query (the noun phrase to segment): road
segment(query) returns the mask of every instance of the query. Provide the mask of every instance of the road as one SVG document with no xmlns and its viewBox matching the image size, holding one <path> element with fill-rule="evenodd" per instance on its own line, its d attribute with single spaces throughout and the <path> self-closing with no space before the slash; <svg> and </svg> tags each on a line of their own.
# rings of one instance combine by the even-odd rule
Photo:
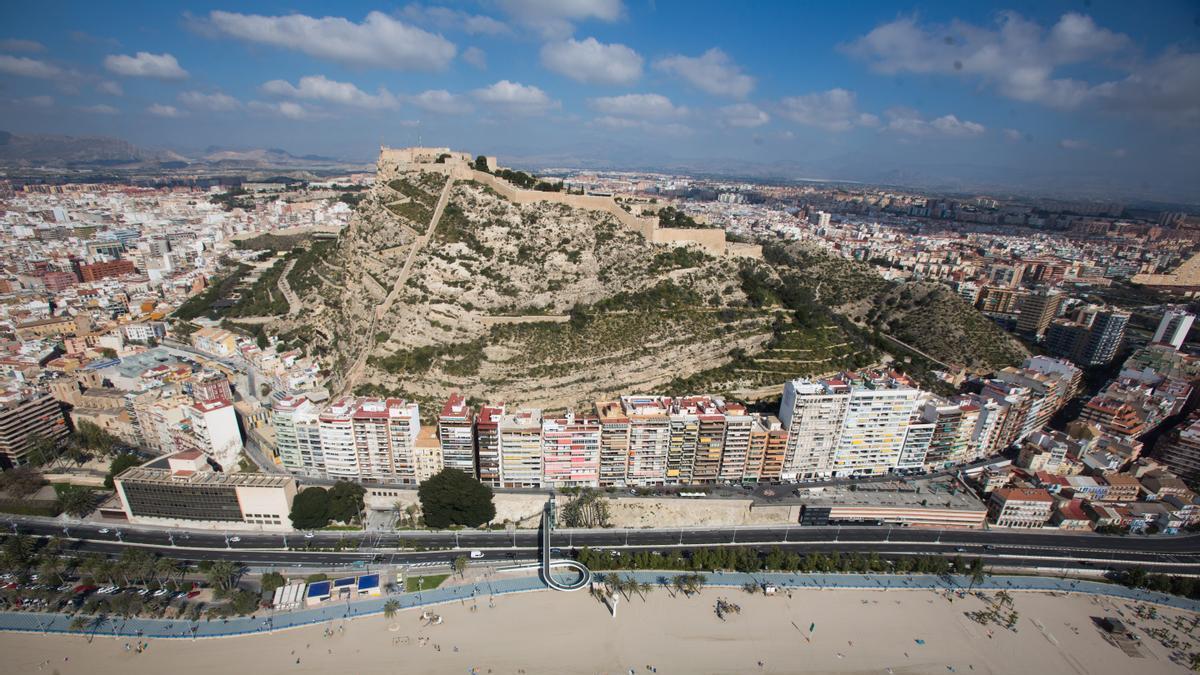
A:
<svg viewBox="0 0 1200 675">
<path fill-rule="evenodd" d="M 876 552 L 883 556 L 926 554 L 980 556 L 992 564 L 1008 563 L 1017 566 L 1078 567 L 1082 559 L 1097 567 L 1140 565 L 1162 572 L 1200 574 L 1200 535 L 1142 537 L 1011 530 L 944 530 L 892 527 L 807 527 L 793 526 L 656 530 L 609 530 L 555 529 L 553 546 L 565 549 L 587 547 L 637 551 L 719 545 L 776 546 L 800 552 Z M 117 553 L 125 546 L 135 545 L 184 560 L 225 559 L 251 564 L 284 565 L 307 564 L 336 564 L 375 560 L 395 564 L 452 560 L 466 550 L 483 550 L 489 558 L 515 556 L 525 559 L 537 558 L 538 531 L 486 531 L 316 532 L 310 537 L 297 533 L 226 533 L 78 523 L 15 516 L 0 526 L 24 534 L 65 537 L 81 550 Z"/>
</svg>

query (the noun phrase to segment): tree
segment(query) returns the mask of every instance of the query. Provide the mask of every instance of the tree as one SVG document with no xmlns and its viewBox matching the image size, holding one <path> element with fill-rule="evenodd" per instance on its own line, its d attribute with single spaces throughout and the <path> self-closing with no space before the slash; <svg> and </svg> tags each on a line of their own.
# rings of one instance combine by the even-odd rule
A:
<svg viewBox="0 0 1200 675">
<path fill-rule="evenodd" d="M 82 518 L 92 512 L 95 508 L 95 493 L 89 488 L 81 486 L 67 485 L 56 485 L 55 489 L 59 506 L 63 511 L 73 516 Z"/>
<path fill-rule="evenodd" d="M 986 571 L 981 558 L 974 558 L 970 564 L 967 571 L 970 581 L 968 592 L 972 590 L 975 585 L 983 581 L 986 575 Z"/>
<path fill-rule="evenodd" d="M 460 555 L 455 558 L 453 562 L 453 571 L 461 577 L 463 575 L 468 564 L 468 557 Z"/>
<path fill-rule="evenodd" d="M 63 444 L 61 440 L 46 436 L 37 432 L 28 435 L 28 445 L 29 449 L 26 455 L 30 463 L 36 466 L 42 466 L 57 458 Z"/>
<path fill-rule="evenodd" d="M 20 466 L 0 473 L 0 487 L 12 497 L 19 499 L 29 496 L 38 491 L 46 482 L 41 473 L 27 466 Z"/>
<path fill-rule="evenodd" d="M 238 566 L 233 562 L 222 560 L 218 560 L 213 562 L 206 572 L 206 578 L 217 590 L 222 592 L 230 590 L 234 584 L 234 578 L 239 570 Z"/>
<path fill-rule="evenodd" d="M 384 616 L 389 619 L 394 617 L 400 608 L 400 602 L 394 599 L 387 600 L 383 607 Z"/>
<path fill-rule="evenodd" d="M 454 525 L 476 527 L 488 522 L 494 518 L 496 513 L 491 488 L 458 470 L 447 468 L 421 484 L 418 491 L 425 522 L 430 528 L 446 528 Z"/>
<path fill-rule="evenodd" d="M 110 464 L 110 468 L 104 482 L 105 487 L 112 489 L 114 486 L 113 478 L 128 469 L 137 466 L 142 463 L 141 458 L 131 453 L 122 453 L 114 458 Z"/>
<path fill-rule="evenodd" d="M 293 526 L 298 529 L 311 529 L 324 527 L 330 523 L 329 508 L 329 498 L 325 489 L 318 487 L 309 487 L 298 493 L 294 499 L 290 516 Z"/>
<path fill-rule="evenodd" d="M 489 172 L 488 167 L 487 159 L 484 155 L 479 155 L 475 160 L 473 165 L 476 170 L 484 172 Z"/>
<path fill-rule="evenodd" d="M 98 455 L 105 456 L 109 455 L 119 443 L 118 439 L 97 425 L 86 420 L 80 420 L 76 426 L 75 438 L 81 447 L 94 451 Z"/>
<path fill-rule="evenodd" d="M 261 590 L 267 593 L 272 593 L 279 588 L 286 585 L 286 580 L 281 573 L 272 571 L 263 575 L 261 579 Z"/>
<path fill-rule="evenodd" d="M 331 520 L 349 524 L 360 521 L 364 505 L 365 488 L 359 484 L 346 481 L 340 481 L 327 491 L 328 501 L 328 515 Z"/>
</svg>

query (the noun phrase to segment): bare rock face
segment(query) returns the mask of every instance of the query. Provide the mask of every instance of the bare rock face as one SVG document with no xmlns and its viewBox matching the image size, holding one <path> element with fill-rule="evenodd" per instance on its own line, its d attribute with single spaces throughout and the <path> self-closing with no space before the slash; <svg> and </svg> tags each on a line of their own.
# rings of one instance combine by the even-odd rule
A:
<svg viewBox="0 0 1200 675">
<path fill-rule="evenodd" d="M 774 313 L 747 309 L 738 279 L 740 265 L 758 263 L 708 255 L 698 246 L 654 244 L 622 226 L 612 214 L 549 203 L 513 204 L 485 185 L 460 179 L 447 186 L 446 175 L 414 171 L 390 175 L 374 186 L 341 236 L 324 276 L 303 297 L 317 336 L 329 336 L 319 347 L 338 386 L 344 378 L 358 391 L 397 393 L 433 402 L 456 388 L 475 398 L 548 407 L 588 406 L 599 398 L 650 389 L 728 361 L 731 349 L 760 347 L 770 336 Z"/>
</svg>

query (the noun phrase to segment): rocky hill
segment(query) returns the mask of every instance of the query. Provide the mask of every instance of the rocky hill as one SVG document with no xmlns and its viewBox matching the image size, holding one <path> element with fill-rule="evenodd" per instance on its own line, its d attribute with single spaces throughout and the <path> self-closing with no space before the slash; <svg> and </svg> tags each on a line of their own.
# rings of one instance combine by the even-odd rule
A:
<svg viewBox="0 0 1200 675">
<path fill-rule="evenodd" d="M 552 408 L 590 408 L 592 402 L 627 393 L 722 393 L 748 398 L 777 396 L 785 380 L 885 362 L 891 358 L 872 335 L 861 306 L 886 306 L 893 286 L 866 268 L 795 246 L 772 250 L 767 261 L 720 252 L 722 247 L 683 242 L 660 244 L 629 227 L 627 214 L 576 207 L 554 200 L 509 199 L 484 181 L 426 168 L 384 173 L 358 206 L 350 226 L 319 256 L 310 255 L 303 274 L 287 276 L 306 308 L 302 312 L 274 322 L 267 330 L 323 358 L 335 390 L 408 396 L 430 414 L 451 389 L 478 399 Z M 919 306 L 936 292 L 911 299 L 914 310 L 898 318 L 918 332 Z M 972 324 L 971 335 L 985 341 L 1004 335 L 976 314 L 985 325 Z"/>
</svg>

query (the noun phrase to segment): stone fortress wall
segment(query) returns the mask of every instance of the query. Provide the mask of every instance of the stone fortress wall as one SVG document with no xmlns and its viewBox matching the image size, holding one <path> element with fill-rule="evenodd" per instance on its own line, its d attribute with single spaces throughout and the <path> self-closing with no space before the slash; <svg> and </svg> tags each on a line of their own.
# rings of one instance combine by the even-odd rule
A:
<svg viewBox="0 0 1200 675">
<path fill-rule="evenodd" d="M 648 241 L 661 244 L 682 243 L 695 243 L 714 255 L 762 258 L 761 245 L 727 242 L 723 230 L 717 228 L 705 229 L 667 228 L 658 227 L 658 219 L 637 216 L 623 209 L 612 197 L 595 195 L 582 195 L 521 189 L 490 173 L 479 171 L 473 168 L 474 159 L 467 153 L 453 151 L 448 148 L 395 148 L 381 147 L 377 168 L 377 177 L 384 181 L 398 177 L 403 172 L 416 170 L 443 173 L 457 180 L 473 180 L 489 187 L 508 200 L 518 204 L 545 202 L 562 204 L 574 208 L 602 211 L 611 214 L 627 229 L 642 234 Z M 498 168 L 494 157 L 487 157 L 489 169 L 494 171 Z M 443 162 L 438 163 L 437 158 L 446 156 Z"/>
</svg>

